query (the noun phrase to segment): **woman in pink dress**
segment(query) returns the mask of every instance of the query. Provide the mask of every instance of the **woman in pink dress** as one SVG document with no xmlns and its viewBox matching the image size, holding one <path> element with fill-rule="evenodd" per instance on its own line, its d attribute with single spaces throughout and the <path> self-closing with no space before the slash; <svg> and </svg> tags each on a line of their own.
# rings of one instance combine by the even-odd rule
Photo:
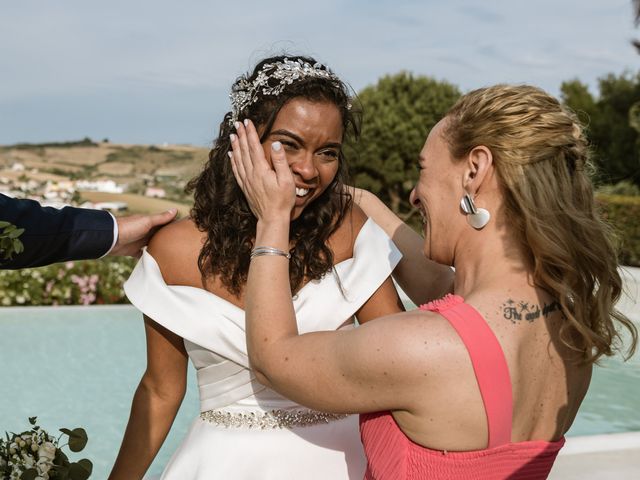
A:
<svg viewBox="0 0 640 480">
<path fill-rule="evenodd" d="M 588 148 L 581 125 L 557 100 L 535 87 L 499 85 L 470 92 L 431 130 L 417 162 L 421 174 L 409 200 L 422 213 L 425 257 L 455 267 L 454 293 L 413 311 L 379 318 L 351 331 L 298 334 L 288 281 L 289 217 L 296 193 L 281 144 L 273 142 L 270 154 L 273 167 L 266 161 L 252 122 L 237 124 L 232 143 L 234 172 L 259 222 L 245 296 L 248 354 L 260 382 L 307 407 L 332 413 L 361 412 L 361 435 L 367 457 L 366 479 L 533 479 L 546 478 L 587 391 L 595 359 L 614 353 L 620 326 L 630 330 L 635 348 L 637 333 L 632 323 L 613 307 L 622 290 L 615 251 L 595 205 L 589 174 Z M 360 204 L 385 228 L 395 230 L 389 212 L 367 195 Z M 416 274 L 412 292 L 419 291 L 420 279 Z"/>
</svg>

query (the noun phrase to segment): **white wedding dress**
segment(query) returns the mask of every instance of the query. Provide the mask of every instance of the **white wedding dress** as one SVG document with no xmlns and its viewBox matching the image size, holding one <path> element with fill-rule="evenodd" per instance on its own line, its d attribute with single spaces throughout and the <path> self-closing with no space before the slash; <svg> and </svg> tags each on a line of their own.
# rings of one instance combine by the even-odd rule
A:
<svg viewBox="0 0 640 480">
<path fill-rule="evenodd" d="M 363 479 L 366 462 L 360 441 L 357 415 L 334 416 L 311 411 L 287 399 L 258 383 L 249 367 L 246 350 L 244 310 L 205 290 L 187 286 L 169 286 L 164 282 L 155 259 L 145 251 L 124 287 L 127 296 L 136 307 L 152 319 L 183 338 L 187 352 L 197 371 L 201 415 L 195 419 L 186 437 L 167 465 L 161 478 L 167 480 L 258 479 L 262 480 Z M 335 273 L 329 273 L 320 280 L 309 282 L 293 298 L 300 333 L 337 329 L 359 309 L 389 275 L 402 256 L 383 230 L 369 219 L 358 234 L 353 250 L 353 257 L 335 265 Z"/>
</svg>

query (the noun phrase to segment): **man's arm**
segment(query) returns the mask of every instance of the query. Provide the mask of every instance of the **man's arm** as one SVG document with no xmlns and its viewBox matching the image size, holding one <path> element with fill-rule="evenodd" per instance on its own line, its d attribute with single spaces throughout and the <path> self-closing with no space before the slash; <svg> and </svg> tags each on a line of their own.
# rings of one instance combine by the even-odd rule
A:
<svg viewBox="0 0 640 480">
<path fill-rule="evenodd" d="M 25 229 L 20 238 L 24 246 L 24 251 L 0 265 L 1 269 L 14 269 L 40 266 L 63 261 L 99 258 L 106 254 L 138 256 L 141 249 L 156 229 L 172 220 L 177 212 L 173 210 L 150 216 L 132 216 L 119 218 L 116 225 L 111 214 L 105 211 L 70 207 L 59 209 L 44 207 L 34 200 L 11 198 L 0 194 L 0 219 Z M 117 227 L 118 236 L 114 246 L 114 235 Z"/>
</svg>

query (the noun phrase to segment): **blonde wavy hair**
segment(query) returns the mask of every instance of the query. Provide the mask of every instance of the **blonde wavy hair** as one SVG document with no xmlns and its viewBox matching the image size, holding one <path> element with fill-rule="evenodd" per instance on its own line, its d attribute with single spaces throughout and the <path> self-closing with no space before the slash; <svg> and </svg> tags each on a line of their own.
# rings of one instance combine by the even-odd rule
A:
<svg viewBox="0 0 640 480">
<path fill-rule="evenodd" d="M 622 292 L 622 282 L 618 269 L 617 255 L 611 228 L 604 222 L 596 204 L 590 176 L 592 172 L 589 150 L 583 129 L 574 114 L 541 89 L 530 86 L 497 85 L 476 90 L 461 97 L 448 113 L 444 137 L 454 158 L 462 159 L 476 146 L 483 145 L 491 150 L 504 193 L 506 218 L 513 222 L 513 232 L 523 249 L 530 257 L 535 285 L 552 294 L 561 305 L 566 321 L 561 327 L 560 336 L 563 343 L 581 354 L 582 362 L 593 363 L 603 355 L 610 356 L 622 347 L 618 326 L 624 326 L 632 336 L 627 356 L 634 354 L 637 341 L 637 329 L 631 321 L 614 307 Z"/>
</svg>

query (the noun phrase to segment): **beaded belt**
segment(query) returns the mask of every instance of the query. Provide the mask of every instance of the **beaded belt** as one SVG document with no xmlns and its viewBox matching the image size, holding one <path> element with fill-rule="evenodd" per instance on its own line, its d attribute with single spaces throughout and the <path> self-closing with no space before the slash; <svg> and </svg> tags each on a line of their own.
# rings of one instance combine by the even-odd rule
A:
<svg viewBox="0 0 640 480">
<path fill-rule="evenodd" d="M 302 427 L 310 426 L 322 423 L 327 423 L 348 417 L 348 414 L 335 414 L 318 412 L 310 410 L 286 410 L 279 409 L 262 412 L 252 412 L 248 413 L 238 412 L 232 412 L 220 410 L 210 410 L 200 413 L 200 418 L 213 424 L 220 425 L 225 427 L 269 429 L 283 428 Z"/>
</svg>

